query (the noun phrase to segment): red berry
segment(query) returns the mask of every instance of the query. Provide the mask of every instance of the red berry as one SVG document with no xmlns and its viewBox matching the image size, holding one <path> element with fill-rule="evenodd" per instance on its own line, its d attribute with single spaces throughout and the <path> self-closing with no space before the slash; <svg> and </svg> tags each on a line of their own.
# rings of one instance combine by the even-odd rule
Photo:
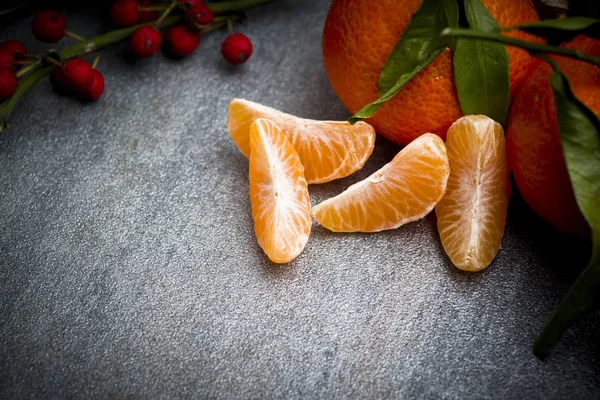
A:
<svg viewBox="0 0 600 400">
<path fill-rule="evenodd" d="M 14 40 L 6 40 L 0 44 L 0 51 L 4 51 L 10 54 L 15 60 L 20 59 L 24 59 L 28 52 L 25 46 L 20 41 Z"/>
<path fill-rule="evenodd" d="M 129 42 L 129 47 L 133 54 L 140 58 L 148 58 L 157 52 L 161 45 L 162 40 L 160 32 L 155 28 L 151 26 L 142 26 L 134 31 L 131 36 Z"/>
<path fill-rule="evenodd" d="M 10 70 L 6 69 L 2 69 L 0 72 L 0 101 L 6 100 L 12 96 L 15 92 L 17 88 L 18 84 L 18 80 L 14 72 Z"/>
<path fill-rule="evenodd" d="M 223 43 L 221 48 L 222 54 L 226 61 L 234 65 L 238 65 L 247 61 L 252 54 L 253 47 L 249 38 L 243 34 L 239 33 L 235 33 L 227 37 Z"/>
<path fill-rule="evenodd" d="M 183 57 L 192 53 L 198 46 L 200 39 L 200 33 L 189 30 L 185 25 L 177 25 L 170 28 L 166 35 L 166 39 L 169 45 L 170 55 L 177 57 Z"/>
<path fill-rule="evenodd" d="M 139 23 L 141 19 L 141 15 L 139 9 L 138 10 L 139 5 L 137 0 L 118 0 L 112 4 L 110 11 L 110 17 L 113 22 L 118 25 L 124 27 L 131 26 Z"/>
<path fill-rule="evenodd" d="M 63 15 L 56 11 L 52 10 L 43 10 L 36 13 L 32 23 L 32 30 L 35 37 L 42 42 L 51 43 L 57 42 L 63 38 L 66 28 L 66 21 Z"/>
<path fill-rule="evenodd" d="M 140 22 L 142 23 L 152 21 L 158 19 L 159 15 L 158 11 L 140 11 Z M 139 7 L 142 8 L 151 7 L 153 4 L 152 0 L 140 0 L 139 3 Z"/>
<path fill-rule="evenodd" d="M 79 96 L 82 100 L 93 101 L 97 100 L 102 94 L 104 90 L 104 81 L 103 76 L 98 70 L 94 70 L 94 79 L 92 85 L 84 90 L 77 92 Z"/>
<path fill-rule="evenodd" d="M 8 70 L 13 71 L 15 68 L 15 58 L 9 53 L 3 50 L 0 50 L 0 70 Z"/>
<path fill-rule="evenodd" d="M 76 58 L 72 58 L 63 63 L 62 68 L 66 81 L 68 86 L 75 90 L 84 90 L 88 88 L 92 85 L 94 78 L 94 70 L 89 63 L 82 59 Z"/>
<path fill-rule="evenodd" d="M 195 30 L 201 30 L 212 23 L 214 19 L 214 15 L 211 9 L 210 9 L 204 5 L 195 5 L 187 10 L 185 13 L 185 19 L 189 28 Z"/>
<path fill-rule="evenodd" d="M 202 5 L 204 4 L 202 0 L 176 0 L 182 5 L 187 9 L 193 7 L 197 5 Z"/>
</svg>

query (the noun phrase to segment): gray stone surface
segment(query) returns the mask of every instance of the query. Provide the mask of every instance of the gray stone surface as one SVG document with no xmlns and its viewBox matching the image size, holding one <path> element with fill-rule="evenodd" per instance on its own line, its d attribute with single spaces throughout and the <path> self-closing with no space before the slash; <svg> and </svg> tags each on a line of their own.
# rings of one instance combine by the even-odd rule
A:
<svg viewBox="0 0 600 400">
<path fill-rule="evenodd" d="M 598 398 L 600 394 L 600 319 L 597 312 L 573 328 L 544 363 L 531 354 L 531 343 L 572 280 L 574 266 L 585 261 L 587 247 L 552 232 L 514 197 L 501 252 L 488 270 L 474 275 L 454 270 L 439 244 L 433 215 L 393 231 L 374 234 L 333 234 L 315 225 L 304 254 L 287 266 L 271 265 L 253 238 L 248 191 L 247 163 L 228 136 L 225 125 L 227 102 L 234 97 L 246 97 L 301 116 L 323 119 L 345 119 L 348 115 L 329 87 L 320 55 L 320 35 L 329 1 L 284 1 L 255 10 L 244 30 L 254 41 L 255 53 L 247 66 L 231 68 L 220 59 L 219 48 L 225 32 L 207 34 L 195 55 L 177 62 L 160 55 L 145 61 L 131 62 L 123 45 L 104 52 L 99 67 L 105 75 L 107 90 L 100 102 L 88 104 L 52 93 L 48 80 L 40 83 L 26 96 L 13 115 L 11 129 L 0 136 L 0 398 L 451 398 Z M 364 170 L 345 180 L 309 188 L 313 205 L 335 194 L 389 161 L 399 149 L 379 137 L 376 149 Z M 110 27 L 94 13 L 69 13 L 71 30 L 90 37 Z M 33 41 L 28 26 L 31 17 L 0 27 L 0 39 L 18 37 L 38 52 L 46 47 Z"/>
</svg>

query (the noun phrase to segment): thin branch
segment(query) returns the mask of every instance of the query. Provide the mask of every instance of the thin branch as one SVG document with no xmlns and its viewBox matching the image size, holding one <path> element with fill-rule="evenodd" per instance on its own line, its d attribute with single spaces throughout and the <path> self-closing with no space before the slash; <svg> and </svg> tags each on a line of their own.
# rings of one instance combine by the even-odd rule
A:
<svg viewBox="0 0 600 400">
<path fill-rule="evenodd" d="M 470 29 L 454 28 L 446 28 L 441 33 L 441 37 L 450 37 L 459 39 L 480 40 L 490 41 L 510 45 L 524 49 L 532 53 L 542 53 L 557 54 L 584 61 L 600 66 L 600 57 L 596 57 L 580 51 L 572 49 L 530 42 L 507 37 L 499 34 L 476 31 Z"/>
</svg>

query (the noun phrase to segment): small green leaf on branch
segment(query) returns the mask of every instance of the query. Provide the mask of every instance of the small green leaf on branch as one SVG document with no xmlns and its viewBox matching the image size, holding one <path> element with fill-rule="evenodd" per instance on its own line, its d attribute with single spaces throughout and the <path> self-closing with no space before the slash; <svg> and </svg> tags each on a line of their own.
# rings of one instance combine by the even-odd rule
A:
<svg viewBox="0 0 600 400">
<path fill-rule="evenodd" d="M 504 45 L 487 41 L 458 39 L 453 57 L 454 78 L 461 110 L 464 115 L 483 114 L 504 125 L 507 119 L 510 95 L 509 61 L 508 54 Z M 479 0 L 465 0 L 465 13 L 470 26 L 474 31 L 492 33 L 500 31 L 500 27 L 494 18 Z"/>
</svg>

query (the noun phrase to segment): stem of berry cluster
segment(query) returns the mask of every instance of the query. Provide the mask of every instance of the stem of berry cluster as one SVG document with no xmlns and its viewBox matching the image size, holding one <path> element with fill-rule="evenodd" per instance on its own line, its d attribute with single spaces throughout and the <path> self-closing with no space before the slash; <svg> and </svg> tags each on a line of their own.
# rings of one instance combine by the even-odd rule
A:
<svg viewBox="0 0 600 400">
<path fill-rule="evenodd" d="M 39 58 L 31 64 L 23 68 L 16 72 L 16 76 L 19 77 L 21 77 L 22 76 L 41 65 L 42 58 Z"/>
<path fill-rule="evenodd" d="M 207 4 L 207 7 L 211 9 L 215 14 L 221 14 L 229 12 L 233 12 L 237 11 L 246 10 L 257 6 L 275 1 L 276 0 L 231 0 L 229 1 L 223 1 L 212 3 Z"/>
<path fill-rule="evenodd" d="M 207 27 L 203 28 L 202 32 L 205 33 L 227 26 L 228 22 L 233 18 L 234 19 L 240 18 L 235 16 L 233 17 L 216 17 L 214 18 L 214 22 Z"/>
<path fill-rule="evenodd" d="M 57 67 L 60 67 L 62 64 L 58 61 L 55 59 L 51 57 L 45 57 L 44 60 L 45 61 L 48 63 L 53 64 Z"/>
<path fill-rule="evenodd" d="M 100 52 L 99 52 L 94 59 L 92 65 L 91 65 L 93 69 L 97 69 L 96 68 L 98 64 L 100 59 Z"/>
<path fill-rule="evenodd" d="M 154 25 L 157 21 L 153 21 L 146 23 L 137 25 L 112 31 L 85 42 L 78 43 L 65 49 L 59 53 L 61 60 L 84 55 L 101 49 L 121 41 L 127 38 L 137 29 L 142 26 L 149 25 Z M 160 30 L 174 25 L 183 18 L 179 16 L 171 16 L 164 19 L 158 27 Z"/>
<path fill-rule="evenodd" d="M 164 20 L 171 12 L 177 5 L 177 1 L 175 0 L 173 0 L 171 4 L 163 13 L 155 23 L 155 24 L 158 28 Z"/>
<path fill-rule="evenodd" d="M 147 7 L 140 7 L 139 6 L 138 11 L 143 12 L 163 11 L 170 7 L 168 6 L 149 6 Z"/>
<path fill-rule="evenodd" d="M 74 33 L 69 31 L 65 31 L 65 35 L 71 38 L 81 42 L 85 42 L 86 40 L 86 39 Z"/>
</svg>

